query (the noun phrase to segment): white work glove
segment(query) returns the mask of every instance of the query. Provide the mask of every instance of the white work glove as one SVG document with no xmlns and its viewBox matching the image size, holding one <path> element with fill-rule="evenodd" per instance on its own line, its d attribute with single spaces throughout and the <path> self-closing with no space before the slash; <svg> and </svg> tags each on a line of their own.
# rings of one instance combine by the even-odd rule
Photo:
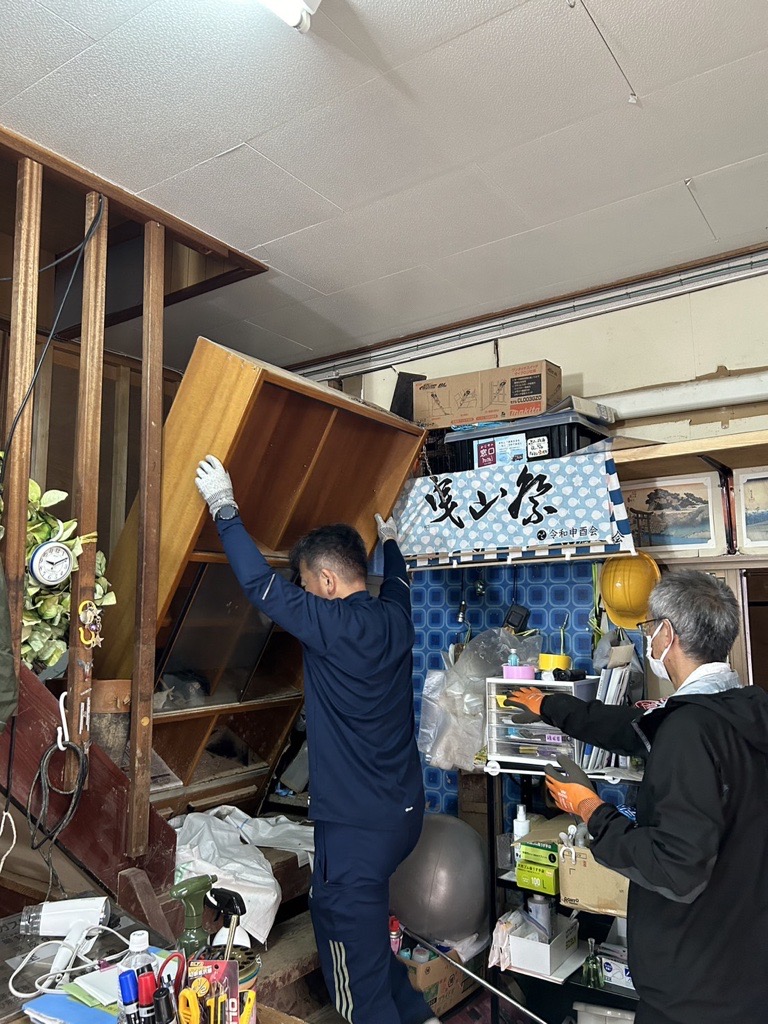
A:
<svg viewBox="0 0 768 1024">
<path fill-rule="evenodd" d="M 236 505 L 231 478 L 218 458 L 210 454 L 198 464 L 196 474 L 195 483 L 199 492 L 208 505 L 211 515 L 214 516 L 225 505 Z"/>
<path fill-rule="evenodd" d="M 375 518 L 377 526 L 379 538 L 382 544 L 388 540 L 394 540 L 397 544 L 398 540 L 398 533 L 394 518 L 390 517 L 388 520 L 384 521 L 380 514 L 376 514 Z"/>
</svg>

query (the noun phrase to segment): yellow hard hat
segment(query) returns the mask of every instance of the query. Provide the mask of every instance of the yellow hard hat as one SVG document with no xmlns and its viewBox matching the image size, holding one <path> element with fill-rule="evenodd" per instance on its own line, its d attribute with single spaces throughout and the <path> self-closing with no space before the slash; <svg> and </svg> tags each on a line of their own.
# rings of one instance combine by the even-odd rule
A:
<svg viewBox="0 0 768 1024">
<path fill-rule="evenodd" d="M 634 556 L 611 556 L 604 562 L 600 578 L 600 592 L 604 606 L 609 618 L 615 625 L 628 629 L 635 629 L 637 624 L 647 618 L 647 607 L 650 594 L 661 577 L 659 567 L 654 559 L 642 552 Z"/>
</svg>

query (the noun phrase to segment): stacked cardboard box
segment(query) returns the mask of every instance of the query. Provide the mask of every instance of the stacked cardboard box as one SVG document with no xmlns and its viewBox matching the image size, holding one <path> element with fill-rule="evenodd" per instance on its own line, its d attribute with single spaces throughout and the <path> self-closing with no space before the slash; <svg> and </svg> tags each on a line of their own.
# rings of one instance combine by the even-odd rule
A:
<svg viewBox="0 0 768 1024">
<path fill-rule="evenodd" d="M 463 972 L 456 964 L 459 958 L 453 951 L 448 954 L 450 961 L 441 957 L 430 960 L 426 963 L 414 963 L 410 960 L 400 957 L 408 970 L 411 983 L 415 989 L 422 992 L 434 1015 L 438 1018 L 459 1003 L 478 987 L 478 983 Z M 484 977 L 485 954 L 481 952 L 469 961 L 466 966 L 475 975 Z"/>
<path fill-rule="evenodd" d="M 413 384 L 414 420 L 430 429 L 485 422 L 493 422 L 538 415 L 559 402 L 562 396 L 561 368 L 545 360 L 528 363 L 418 381 Z"/>
</svg>

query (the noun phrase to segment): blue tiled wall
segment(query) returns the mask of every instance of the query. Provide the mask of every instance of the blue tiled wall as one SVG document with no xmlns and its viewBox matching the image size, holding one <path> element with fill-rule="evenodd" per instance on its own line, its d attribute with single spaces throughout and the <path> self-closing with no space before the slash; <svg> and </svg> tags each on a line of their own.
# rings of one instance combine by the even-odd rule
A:
<svg viewBox="0 0 768 1024">
<path fill-rule="evenodd" d="M 536 628 L 544 635 L 544 651 L 559 653 L 560 627 L 567 611 L 570 615 L 566 638 L 566 653 L 572 657 L 574 667 L 591 673 L 591 632 L 587 623 L 593 604 L 591 563 L 566 561 L 512 566 L 493 566 L 418 571 L 413 574 L 411 591 L 416 640 L 414 651 L 414 679 L 417 722 L 420 713 L 421 695 L 427 670 L 442 668 L 441 651 L 463 638 L 468 622 L 474 637 L 488 628 L 501 626 L 508 608 L 515 603 L 531 609 L 529 628 Z M 458 811 L 458 773 L 424 765 L 424 776 L 428 810 L 456 815 Z M 518 795 L 514 779 L 508 775 L 505 779 L 505 829 L 511 830 L 511 820 Z M 466 622 L 463 627 L 456 621 L 461 599 L 467 602 Z M 485 593 L 479 597 L 473 586 L 480 577 L 486 583 Z"/>
</svg>

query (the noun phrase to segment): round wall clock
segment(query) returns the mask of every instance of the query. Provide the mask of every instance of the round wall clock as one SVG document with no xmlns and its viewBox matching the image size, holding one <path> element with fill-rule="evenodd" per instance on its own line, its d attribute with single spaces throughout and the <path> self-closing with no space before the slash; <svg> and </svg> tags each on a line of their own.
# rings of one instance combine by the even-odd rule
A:
<svg viewBox="0 0 768 1024">
<path fill-rule="evenodd" d="M 67 580 L 73 569 L 73 557 L 69 548 L 63 543 L 56 541 L 48 541 L 39 545 L 33 550 L 29 560 L 29 571 L 34 580 L 42 586 L 55 587 Z"/>
</svg>

